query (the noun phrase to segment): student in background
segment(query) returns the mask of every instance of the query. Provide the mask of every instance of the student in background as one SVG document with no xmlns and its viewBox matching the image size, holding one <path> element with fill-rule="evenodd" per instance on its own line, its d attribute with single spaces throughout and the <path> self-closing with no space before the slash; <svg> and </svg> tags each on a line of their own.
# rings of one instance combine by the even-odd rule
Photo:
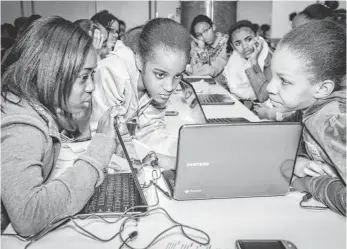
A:
<svg viewBox="0 0 347 249">
<path fill-rule="evenodd" d="M 190 36 L 183 26 L 173 20 L 166 18 L 157 18 L 148 22 L 143 28 L 139 35 L 138 44 L 138 51 L 133 51 L 121 42 L 117 42 L 115 49 L 106 59 L 99 62 L 95 74 L 96 88 L 93 94 L 93 107 L 91 123 L 91 131 L 95 131 L 97 124 L 101 117 L 110 107 L 115 106 L 122 107 L 124 111 L 123 118 L 124 122 L 135 120 L 137 125 L 134 137 L 143 142 L 157 152 L 171 155 L 176 153 L 177 146 L 175 138 L 170 140 L 170 133 L 166 131 L 165 120 L 165 111 L 167 102 L 179 83 L 190 57 Z"/>
<path fill-rule="evenodd" d="M 321 20 L 300 25 L 284 36 L 280 42 L 274 54 L 272 62 L 272 69 L 273 77 L 267 88 L 271 102 L 276 107 L 302 113 L 302 121 L 304 126 L 302 146 L 299 151 L 294 171 L 296 177 L 292 183 L 293 187 L 309 192 L 317 200 L 322 202 L 334 211 L 346 215 L 346 88 L 340 85 L 346 73 L 346 33 L 345 28 L 331 21 Z"/>
<path fill-rule="evenodd" d="M 93 45 L 96 50 L 98 56 L 98 60 L 106 58 L 106 56 L 108 53 L 107 42 L 108 38 L 108 34 L 106 30 L 102 25 L 98 23 L 94 23 L 93 21 L 86 19 L 80 19 L 74 22 L 74 23 L 78 25 L 93 38 Z"/>
<path fill-rule="evenodd" d="M 114 124 L 114 117 L 119 113 L 115 108 L 111 109 L 100 119 L 96 132 L 84 154 L 74 162 L 74 166 L 68 169 L 56 179 L 51 181 L 47 180 L 53 170 L 60 150 L 61 140 L 60 132 L 65 131 L 73 137 L 76 133 L 75 117 L 83 116 L 91 107 L 91 94 L 94 89 L 92 76 L 96 63 L 96 54 L 92 44 L 92 38 L 78 26 L 60 17 L 38 19 L 33 26 L 26 30 L 16 42 L 13 49 L 2 66 L 1 110 L 2 114 L 1 133 L 1 217 L 2 225 L 5 220 L 10 221 L 16 232 L 22 236 L 30 236 L 39 232 L 52 222 L 77 213 L 83 208 L 93 193 L 96 186 L 102 183 L 104 176 L 104 170 L 116 148 Z"/>
<path fill-rule="evenodd" d="M 187 69 L 187 73 L 194 75 L 217 77 L 222 71 L 227 62 L 229 56 L 226 51 L 228 36 L 219 32 L 215 32 L 215 27 L 210 18 L 204 15 L 197 15 L 194 19 L 191 25 L 191 32 L 193 40 L 192 43 L 192 57 L 190 65 Z"/>
<path fill-rule="evenodd" d="M 94 15 L 91 19 L 94 22 L 99 23 L 107 30 L 108 34 L 107 46 L 109 51 L 113 51 L 113 49 L 116 43 L 119 38 L 119 34 L 120 30 L 119 23 L 118 19 L 112 14 L 106 10 L 102 10 Z"/>
<path fill-rule="evenodd" d="M 225 81 L 231 93 L 237 96 L 241 100 L 249 100 L 263 102 L 268 99 L 268 93 L 266 90 L 268 83 L 271 79 L 271 60 L 272 56 L 271 51 L 264 39 L 258 36 L 253 24 L 249 21 L 243 20 L 237 22 L 229 28 L 229 37 L 227 49 L 227 53 L 232 53 L 224 69 L 222 81 Z"/>
<path fill-rule="evenodd" d="M 292 28 L 294 28 L 300 25 L 313 20 L 318 20 L 329 19 L 334 21 L 344 26 L 345 26 L 345 17 L 346 15 L 341 12 L 337 10 L 334 9 L 338 7 L 338 5 L 330 5 L 316 4 L 312 4 L 307 7 L 301 12 L 296 15 L 293 12 L 290 17 L 290 18 L 294 18 L 292 20 Z"/>
<path fill-rule="evenodd" d="M 120 30 L 119 34 L 119 38 L 121 38 L 124 34 L 126 31 L 126 24 L 123 20 L 119 20 L 119 32 Z"/>
</svg>

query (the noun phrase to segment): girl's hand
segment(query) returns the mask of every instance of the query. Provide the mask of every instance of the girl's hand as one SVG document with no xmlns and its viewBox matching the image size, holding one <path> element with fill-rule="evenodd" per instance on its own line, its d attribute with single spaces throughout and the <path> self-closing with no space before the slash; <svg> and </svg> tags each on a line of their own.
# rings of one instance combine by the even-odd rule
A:
<svg viewBox="0 0 347 249">
<path fill-rule="evenodd" d="M 333 177 L 337 177 L 337 176 L 333 169 L 330 165 L 327 164 L 319 161 L 314 161 L 307 159 L 303 157 L 298 157 L 296 161 L 295 167 L 294 170 L 294 174 L 299 177 L 311 176 L 314 177 L 326 175 Z"/>
<path fill-rule="evenodd" d="M 257 114 L 260 119 L 269 119 L 268 114 L 268 112 L 270 108 L 266 107 L 265 105 L 259 104 L 255 104 L 253 108 L 256 114 Z"/>
<path fill-rule="evenodd" d="M 198 48 L 203 49 L 205 48 L 205 42 L 202 40 L 195 38 L 192 34 L 191 36 L 192 38 L 196 44 L 197 44 Z"/>
<path fill-rule="evenodd" d="M 260 37 L 256 37 L 255 39 L 254 37 L 254 41 L 253 45 L 254 51 L 251 56 L 250 59 L 253 65 L 257 63 L 258 63 L 258 58 L 260 53 L 261 53 L 263 46 L 263 41 L 258 38 Z"/>
<path fill-rule="evenodd" d="M 101 30 L 95 29 L 93 39 L 93 45 L 97 52 L 98 55 L 100 51 L 100 50 L 102 47 L 103 40 L 104 38 L 100 31 Z M 89 33 L 90 37 L 92 34 L 92 33 L 90 30 Z"/>
<path fill-rule="evenodd" d="M 112 106 L 114 107 L 109 108 L 102 118 L 99 120 L 98 125 L 96 132 L 97 133 L 102 133 L 110 137 L 114 137 L 114 139 L 117 135 L 116 134 L 115 125 L 118 125 L 117 122 L 116 118 L 119 116 L 123 116 L 126 112 L 126 110 L 122 107 L 116 106 Z"/>
<path fill-rule="evenodd" d="M 189 75 L 191 75 L 193 73 L 193 69 L 191 65 L 189 63 L 188 65 L 187 63 L 185 72 Z"/>
</svg>

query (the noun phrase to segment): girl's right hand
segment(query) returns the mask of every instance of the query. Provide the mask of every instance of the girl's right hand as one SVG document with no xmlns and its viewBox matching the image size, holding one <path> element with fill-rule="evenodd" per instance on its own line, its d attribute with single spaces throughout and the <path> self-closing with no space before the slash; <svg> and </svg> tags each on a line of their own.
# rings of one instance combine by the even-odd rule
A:
<svg viewBox="0 0 347 249">
<path fill-rule="evenodd" d="M 117 125 L 117 117 L 125 115 L 126 111 L 123 107 L 118 106 L 114 106 L 110 108 L 109 108 L 102 118 L 99 120 L 98 125 L 96 132 L 97 133 L 101 133 L 106 135 L 110 137 L 114 137 L 114 139 L 117 135 L 116 134 L 115 125 Z"/>
<path fill-rule="evenodd" d="M 195 38 L 192 34 L 191 36 L 192 38 L 196 44 L 197 44 L 198 48 L 203 49 L 205 48 L 205 42 L 202 40 Z"/>
</svg>

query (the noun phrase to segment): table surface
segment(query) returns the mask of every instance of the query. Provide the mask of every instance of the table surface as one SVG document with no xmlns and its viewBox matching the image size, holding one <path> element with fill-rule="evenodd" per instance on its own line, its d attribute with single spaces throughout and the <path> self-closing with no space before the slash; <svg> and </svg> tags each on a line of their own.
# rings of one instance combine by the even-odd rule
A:
<svg viewBox="0 0 347 249">
<path fill-rule="evenodd" d="M 292 241 L 300 249 L 341 249 L 346 248 L 346 218 L 329 210 L 317 211 L 300 208 L 299 203 L 304 194 L 296 192 L 291 192 L 284 196 L 274 197 L 240 198 L 191 201 L 180 201 L 170 200 L 158 190 L 159 206 L 165 208 L 174 219 L 181 223 L 198 228 L 208 233 L 211 239 L 210 246 L 201 246 L 186 239 L 177 229 L 173 230 L 151 247 L 161 249 L 235 249 L 235 241 L 241 239 L 276 239 Z M 107 243 L 98 242 L 79 233 L 76 226 L 70 223 L 52 232 L 33 244 L 28 248 L 68 248 L 118 248 L 121 244 L 119 237 Z M 173 225 L 162 212 L 156 211 L 149 216 L 140 218 L 136 227 L 133 222 L 125 229 L 124 238 L 131 231 L 138 230 L 138 238 L 129 243 L 135 248 L 143 248 L 159 233 Z M 207 118 L 222 117 L 244 117 L 251 121 L 259 121 L 257 117 L 239 102 L 235 99 L 235 104 L 230 106 L 203 106 Z M 169 109 L 179 111 L 179 115 L 175 117 L 167 117 L 168 128 L 173 132 L 177 132 L 181 124 L 192 122 L 189 117 L 191 110 L 183 105 L 177 104 L 180 94 L 174 94 L 171 99 Z M 103 238 L 108 238 L 119 231 L 120 223 L 112 224 L 106 224 L 96 219 L 76 221 L 85 228 Z M 1 241 L 2 248 L 23 248 L 28 242 L 23 242 L 13 237 L 2 236 Z M 151 187 L 144 191 L 149 204 L 156 203 L 156 188 Z M 203 91 L 228 94 L 225 90 L 216 85 L 206 87 Z M 152 169 L 148 168 L 144 171 L 146 181 L 151 179 Z M 166 187 L 161 177 L 158 183 L 165 191 Z M 14 233 L 10 225 L 6 230 L 6 233 Z"/>
</svg>

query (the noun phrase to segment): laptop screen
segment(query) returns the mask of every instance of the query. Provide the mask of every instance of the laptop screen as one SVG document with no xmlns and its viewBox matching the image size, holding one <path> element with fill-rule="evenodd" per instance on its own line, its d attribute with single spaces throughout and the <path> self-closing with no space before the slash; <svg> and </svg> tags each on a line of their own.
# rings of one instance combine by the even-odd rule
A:
<svg viewBox="0 0 347 249">
<path fill-rule="evenodd" d="M 180 113 L 179 117 L 182 117 L 181 125 L 188 124 L 195 124 L 206 123 L 206 118 L 204 113 L 199 103 L 198 97 L 192 85 L 184 80 L 181 80 L 179 85 L 176 90 L 171 96 L 168 105 L 168 109 L 178 110 Z"/>
</svg>

